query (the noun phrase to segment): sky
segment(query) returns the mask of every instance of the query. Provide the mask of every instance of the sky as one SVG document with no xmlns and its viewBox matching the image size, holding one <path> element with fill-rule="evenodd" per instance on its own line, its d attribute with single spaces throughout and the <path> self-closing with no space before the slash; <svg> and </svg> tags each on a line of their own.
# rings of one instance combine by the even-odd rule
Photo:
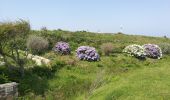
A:
<svg viewBox="0 0 170 100">
<path fill-rule="evenodd" d="M 4 21 L 9 20 L 13 21 L 21 18 L 29 21 L 31 25 L 32 29 L 39 29 L 44 26 L 50 29 L 60 29 L 73 31 L 77 31 L 84 30 L 94 32 L 115 33 L 120 31 L 127 34 L 137 34 L 141 35 L 160 36 L 166 36 L 170 37 L 170 0 L 0 0 L 0 21 Z"/>
</svg>

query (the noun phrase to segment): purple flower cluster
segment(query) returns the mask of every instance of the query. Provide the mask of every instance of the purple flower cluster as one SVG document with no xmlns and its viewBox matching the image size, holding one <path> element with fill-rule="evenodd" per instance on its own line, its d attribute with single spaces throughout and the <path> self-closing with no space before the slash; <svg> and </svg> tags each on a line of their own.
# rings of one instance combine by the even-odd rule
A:
<svg viewBox="0 0 170 100">
<path fill-rule="evenodd" d="M 71 50 L 68 43 L 64 42 L 60 41 L 62 42 L 57 42 L 54 48 L 53 49 L 54 51 L 64 55 L 70 54 Z"/>
<path fill-rule="evenodd" d="M 76 49 L 77 57 L 81 60 L 94 61 L 98 61 L 100 59 L 99 55 L 96 51 L 95 48 L 87 46 L 81 46 L 79 47 L 78 47 L 77 51 Z"/>
<path fill-rule="evenodd" d="M 162 52 L 159 46 L 154 44 L 147 44 L 143 45 L 144 50 L 147 56 L 151 58 L 160 59 L 162 56 Z"/>
</svg>

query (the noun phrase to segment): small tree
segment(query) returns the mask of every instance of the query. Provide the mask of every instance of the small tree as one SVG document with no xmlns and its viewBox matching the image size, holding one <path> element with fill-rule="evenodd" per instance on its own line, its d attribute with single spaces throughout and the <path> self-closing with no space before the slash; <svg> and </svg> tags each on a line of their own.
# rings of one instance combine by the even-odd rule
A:
<svg viewBox="0 0 170 100">
<path fill-rule="evenodd" d="M 25 46 L 25 39 L 30 30 L 30 26 L 29 22 L 28 22 L 24 20 L 20 19 L 20 20 L 13 22 L 0 22 L 0 54 L 3 56 L 4 60 L 4 61 L 9 68 L 9 63 L 7 57 L 10 58 L 19 66 L 22 77 L 24 74 L 24 63 L 25 59 L 21 58 L 21 56 L 19 50 L 24 48 Z"/>
<path fill-rule="evenodd" d="M 101 49 L 104 54 L 104 55 L 109 56 L 110 54 L 111 53 L 112 53 L 114 48 L 112 43 L 103 43 L 100 48 L 101 48 Z"/>
<path fill-rule="evenodd" d="M 31 50 L 32 53 L 37 54 L 38 52 L 38 54 L 42 53 L 46 50 L 47 50 L 49 45 L 47 40 L 41 37 L 33 35 L 29 36 L 29 38 L 27 40 L 27 48 Z"/>
</svg>

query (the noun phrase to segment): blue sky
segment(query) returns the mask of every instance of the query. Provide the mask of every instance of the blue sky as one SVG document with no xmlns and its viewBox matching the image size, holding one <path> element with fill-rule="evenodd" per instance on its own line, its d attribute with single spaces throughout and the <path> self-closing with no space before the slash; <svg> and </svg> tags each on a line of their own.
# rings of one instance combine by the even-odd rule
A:
<svg viewBox="0 0 170 100">
<path fill-rule="evenodd" d="M 32 29 L 39 29 L 43 26 L 45 26 L 49 29 L 57 29 L 59 28 L 72 31 L 81 30 L 86 30 L 94 32 L 105 32 L 114 33 L 120 31 L 120 27 L 123 26 L 123 32 L 129 34 L 151 35 L 154 36 L 163 36 L 165 35 L 170 36 L 170 0 L 0 0 L 0 21 L 9 20 L 15 20 L 19 18 L 22 18 L 30 21 Z"/>
</svg>

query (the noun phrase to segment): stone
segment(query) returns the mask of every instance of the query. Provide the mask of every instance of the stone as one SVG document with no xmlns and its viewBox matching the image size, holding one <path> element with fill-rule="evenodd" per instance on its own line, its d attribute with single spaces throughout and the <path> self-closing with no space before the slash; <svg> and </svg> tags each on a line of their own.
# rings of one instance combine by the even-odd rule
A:
<svg viewBox="0 0 170 100">
<path fill-rule="evenodd" d="M 3 100 L 3 99 L 8 100 L 8 98 L 11 98 L 11 99 L 12 100 L 12 98 L 15 98 L 18 96 L 18 83 L 14 82 L 10 82 L 12 83 L 0 84 L 0 100 L 2 99 Z M 9 99 L 9 100 L 10 100 L 10 99 Z"/>
</svg>

